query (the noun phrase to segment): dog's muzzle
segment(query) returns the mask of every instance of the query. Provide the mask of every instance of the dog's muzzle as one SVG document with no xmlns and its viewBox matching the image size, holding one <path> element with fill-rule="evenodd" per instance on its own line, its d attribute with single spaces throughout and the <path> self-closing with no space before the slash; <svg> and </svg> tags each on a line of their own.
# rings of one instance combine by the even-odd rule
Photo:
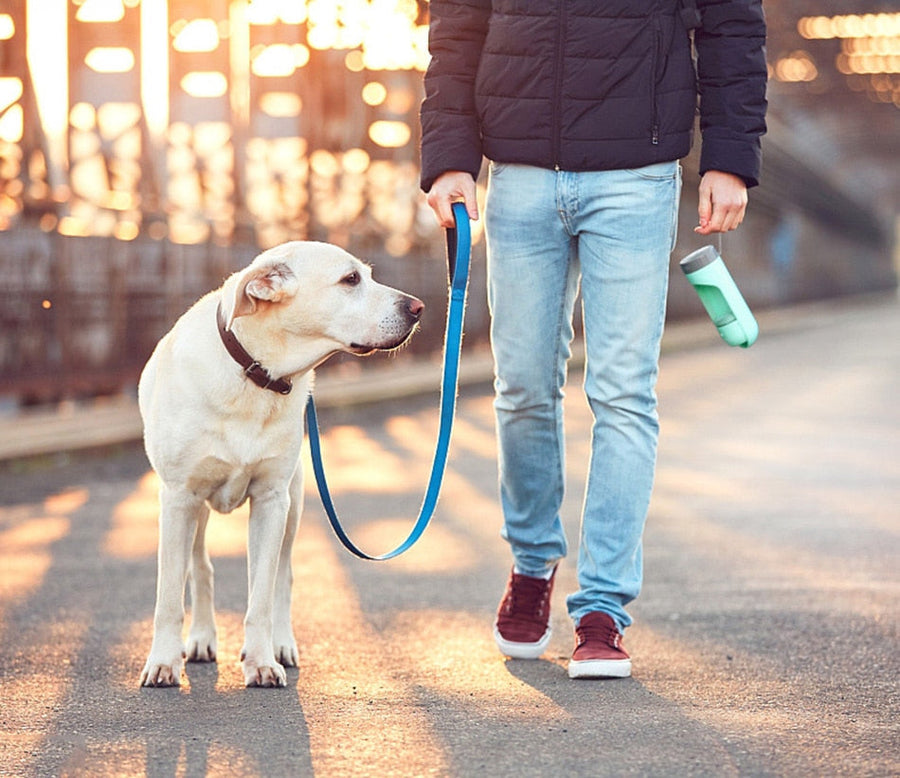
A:
<svg viewBox="0 0 900 778">
<path fill-rule="evenodd" d="M 390 324 L 384 327 L 385 339 L 380 345 L 352 343 L 348 346 L 355 355 L 362 356 L 368 355 L 376 351 L 388 351 L 398 348 L 406 343 L 415 331 L 425 307 L 422 301 L 412 296 L 405 295 L 396 302 L 402 318 L 392 320 Z"/>
</svg>

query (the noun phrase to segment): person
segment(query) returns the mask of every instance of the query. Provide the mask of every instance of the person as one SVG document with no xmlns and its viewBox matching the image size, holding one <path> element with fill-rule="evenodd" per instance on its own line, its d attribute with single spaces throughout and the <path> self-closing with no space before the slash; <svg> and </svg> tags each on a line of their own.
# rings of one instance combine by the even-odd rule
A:
<svg viewBox="0 0 900 778">
<path fill-rule="evenodd" d="M 566 598 L 575 627 L 576 645 L 567 673 L 574 678 L 628 677 L 632 666 L 621 636 L 632 620 L 625 608 L 638 594 L 642 583 L 642 538 L 654 477 L 658 431 L 656 384 L 671 253 L 674 247 L 681 180 L 680 161 L 690 150 L 698 99 L 701 137 L 698 235 L 733 231 L 744 219 L 748 189 L 758 182 L 766 103 L 765 20 L 758 0 L 431 0 L 429 40 L 430 58 L 421 110 L 421 186 L 441 225 L 453 226 L 451 203 L 462 200 L 472 220 L 479 217 L 475 183 L 484 156 L 489 162 L 485 215 L 491 343 L 494 356 L 502 534 L 512 550 L 513 565 L 493 628 L 499 650 L 513 658 L 538 658 L 550 642 L 550 599 L 557 566 L 568 550 L 560 516 L 565 477 L 562 401 L 571 349 L 575 301 L 581 293 L 585 351 L 584 388 L 593 416 L 590 457 L 577 556 L 578 589 Z"/>
</svg>

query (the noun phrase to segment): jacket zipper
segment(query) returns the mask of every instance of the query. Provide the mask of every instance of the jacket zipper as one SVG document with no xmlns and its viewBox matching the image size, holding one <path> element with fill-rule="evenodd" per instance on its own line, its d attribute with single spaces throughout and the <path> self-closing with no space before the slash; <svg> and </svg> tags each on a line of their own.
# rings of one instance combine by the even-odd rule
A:
<svg viewBox="0 0 900 778">
<path fill-rule="evenodd" d="M 651 82 L 652 118 L 651 137 L 651 143 L 658 146 L 660 137 L 659 118 L 658 97 L 657 92 L 658 72 L 662 51 L 662 32 L 658 15 L 653 15 L 653 42 Z"/>
<path fill-rule="evenodd" d="M 564 50 L 565 30 L 567 22 L 566 14 L 567 0 L 559 0 L 559 20 L 557 26 L 556 49 L 556 66 L 554 96 L 554 101 L 552 109 L 552 116 L 554 120 L 551 152 L 553 157 L 554 167 L 557 171 L 560 170 L 561 142 L 561 129 L 562 119 L 561 115 L 564 60 Z"/>
</svg>

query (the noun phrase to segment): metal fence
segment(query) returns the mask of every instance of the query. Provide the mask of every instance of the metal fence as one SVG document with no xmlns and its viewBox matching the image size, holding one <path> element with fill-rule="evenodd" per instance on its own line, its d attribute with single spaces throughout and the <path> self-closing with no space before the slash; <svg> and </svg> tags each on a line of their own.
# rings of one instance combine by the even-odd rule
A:
<svg viewBox="0 0 900 778">
<path fill-rule="evenodd" d="M 426 62 L 427 4 L 424 0 L 204 0 L 0 0 L 0 394 L 23 404 L 120 391 L 133 385 L 152 347 L 180 313 L 264 248 L 292 238 L 335 242 L 374 264 L 378 279 L 425 299 L 428 317 L 409 348 L 429 355 L 441 346 L 446 290 L 442 238 L 418 190 L 418 111 Z M 756 306 L 893 286 L 892 233 L 873 209 L 842 190 L 797 150 L 797 141 L 776 126 L 766 141 L 764 184 L 752 193 L 749 221 L 725 243 L 733 271 Z M 467 325 L 467 344 L 487 339 L 483 243 L 476 243 Z M 687 159 L 678 258 L 694 247 L 696 159 Z M 672 318 L 700 313 L 692 292 L 672 276 L 669 311 Z"/>
</svg>

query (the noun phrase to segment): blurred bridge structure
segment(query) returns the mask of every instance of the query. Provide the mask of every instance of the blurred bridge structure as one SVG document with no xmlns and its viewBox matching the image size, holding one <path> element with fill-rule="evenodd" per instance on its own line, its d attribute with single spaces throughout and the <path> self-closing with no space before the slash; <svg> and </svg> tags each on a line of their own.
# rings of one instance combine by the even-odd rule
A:
<svg viewBox="0 0 900 778">
<path fill-rule="evenodd" d="M 0 0 L 0 398 L 17 405 L 129 391 L 157 340 L 190 304 L 263 249 L 292 238 L 331 241 L 373 263 L 380 280 L 416 293 L 428 303 L 429 317 L 410 349 L 427 356 L 441 348 L 446 288 L 441 235 L 418 190 L 418 108 L 427 61 L 428 2 L 412 0 Z M 751 304 L 759 307 L 893 288 L 896 284 L 895 238 L 900 198 L 900 18 L 892 2 L 774 1 L 766 4 L 770 27 L 770 131 L 764 142 L 764 183 L 751 193 L 750 215 L 741 230 L 724 238 L 723 252 Z M 475 259 L 467 322 L 467 343 L 485 342 L 487 329 L 480 225 L 476 225 Z M 696 246 L 696 156 L 687 159 L 680 236 L 672 263 Z M 669 312 L 673 318 L 700 314 L 689 286 L 673 272 Z"/>
</svg>

